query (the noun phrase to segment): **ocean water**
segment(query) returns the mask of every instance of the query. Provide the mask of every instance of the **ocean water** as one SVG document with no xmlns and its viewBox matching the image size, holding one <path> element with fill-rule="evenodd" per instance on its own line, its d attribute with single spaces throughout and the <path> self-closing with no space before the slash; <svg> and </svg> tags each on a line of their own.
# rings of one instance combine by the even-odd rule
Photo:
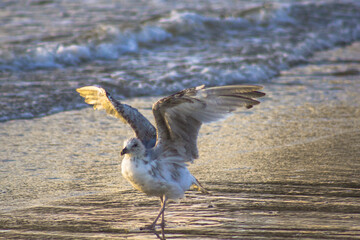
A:
<svg viewBox="0 0 360 240">
<path fill-rule="evenodd" d="M 0 6 L 0 122 L 12 119 L 37 117 L 72 109 L 83 108 L 85 104 L 75 91 L 77 87 L 96 84 L 106 88 L 119 99 L 130 97 L 168 94 L 185 88 L 204 84 L 209 86 L 244 83 L 251 84 L 271 83 L 272 79 L 281 71 L 307 62 L 314 52 L 348 44 L 360 39 L 360 4 L 357 0 L 341 1 L 219 1 L 215 0 L 201 1 L 140 1 L 80 0 L 76 1 L 64 0 L 30 0 L 26 1 L 1 1 Z"/>
</svg>

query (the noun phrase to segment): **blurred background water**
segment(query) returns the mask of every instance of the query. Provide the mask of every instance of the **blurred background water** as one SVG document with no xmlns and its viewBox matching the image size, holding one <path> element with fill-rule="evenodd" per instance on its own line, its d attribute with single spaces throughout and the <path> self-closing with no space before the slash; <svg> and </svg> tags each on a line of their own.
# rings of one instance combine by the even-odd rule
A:
<svg viewBox="0 0 360 240">
<path fill-rule="evenodd" d="M 240 83 L 248 83 L 259 84 L 270 81 L 282 70 L 307 62 L 314 52 L 350 43 L 360 38 L 360 4 L 357 0 L 341 1 L 313 1 L 297 0 L 250 1 L 240 0 L 172 1 L 154 0 L 146 1 L 76 0 L 29 0 L 25 1 L 0 1 L 0 121 L 22 118 L 32 118 L 66 110 L 81 108 L 86 106 L 73 90 L 80 86 L 95 84 L 105 87 L 119 98 L 148 95 L 160 95 L 203 84 L 210 86 Z"/>
</svg>

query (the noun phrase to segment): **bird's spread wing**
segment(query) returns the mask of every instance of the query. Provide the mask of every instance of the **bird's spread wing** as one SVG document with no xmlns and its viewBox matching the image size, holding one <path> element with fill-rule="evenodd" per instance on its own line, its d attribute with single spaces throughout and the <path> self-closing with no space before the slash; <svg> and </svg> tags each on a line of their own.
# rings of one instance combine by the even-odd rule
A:
<svg viewBox="0 0 360 240">
<path fill-rule="evenodd" d="M 185 161 L 191 161 L 198 157 L 197 143 L 197 137 L 201 124 L 218 120 L 223 118 L 240 107 L 244 107 L 249 108 L 260 103 L 252 98 L 262 97 L 266 94 L 258 91 L 263 87 L 257 86 L 232 85 L 234 86 L 225 86 L 206 88 L 203 86 L 187 89 L 160 100 L 153 105 L 153 113 L 155 117 L 157 128 L 157 145 L 161 147 L 164 151 L 167 150 L 174 151 L 183 157 Z"/>
<path fill-rule="evenodd" d="M 94 109 L 98 109 L 99 110 L 104 109 L 108 114 L 113 116 L 130 125 L 135 132 L 137 138 L 139 138 L 148 149 L 154 146 L 156 141 L 156 130 L 154 126 L 136 109 L 128 105 L 119 102 L 110 96 L 111 95 L 102 88 L 94 86 L 88 86 L 76 89 L 76 91 L 80 93 L 81 96 L 85 98 L 85 102 L 89 104 L 93 105 Z"/>
</svg>

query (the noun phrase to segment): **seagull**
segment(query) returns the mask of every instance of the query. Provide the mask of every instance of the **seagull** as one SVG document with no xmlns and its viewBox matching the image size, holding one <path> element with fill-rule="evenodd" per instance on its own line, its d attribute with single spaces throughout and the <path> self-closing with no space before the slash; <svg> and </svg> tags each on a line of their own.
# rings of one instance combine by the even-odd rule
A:
<svg viewBox="0 0 360 240">
<path fill-rule="evenodd" d="M 166 201 L 170 199 L 179 199 L 184 197 L 184 192 L 188 190 L 193 186 L 201 191 L 206 192 L 197 179 L 189 172 L 187 163 L 191 163 L 198 158 L 197 139 L 200 127 L 203 123 L 207 123 L 223 119 L 239 108 L 244 107 L 249 109 L 261 102 L 252 98 L 264 97 L 265 93 L 259 91 L 263 87 L 252 85 L 234 85 L 211 87 L 207 88 L 204 85 L 186 89 L 161 99 L 152 105 L 152 109 L 155 120 L 155 127 L 136 109 L 128 105 L 121 103 L 113 98 L 105 89 L 97 86 L 87 86 L 76 89 L 84 99 L 86 103 L 93 105 L 94 109 L 104 109 L 108 114 L 117 118 L 130 125 L 136 136 L 124 142 L 124 146 L 121 152 L 124 156 L 121 166 L 122 175 L 130 182 L 133 187 L 149 196 L 160 197 L 161 205 L 158 215 L 152 223 L 145 228 L 154 230 L 158 220 L 162 216 L 161 226 L 163 231 L 165 224 L 164 218 Z"/>
</svg>

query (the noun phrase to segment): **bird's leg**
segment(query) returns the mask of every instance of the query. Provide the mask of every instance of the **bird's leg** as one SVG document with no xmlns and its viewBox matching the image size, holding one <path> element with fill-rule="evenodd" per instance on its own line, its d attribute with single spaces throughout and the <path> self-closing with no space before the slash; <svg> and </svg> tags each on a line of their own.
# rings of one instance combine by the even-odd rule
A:
<svg viewBox="0 0 360 240">
<path fill-rule="evenodd" d="M 164 200 L 163 197 L 160 197 L 161 203 L 161 207 L 159 213 L 151 225 L 146 226 L 144 229 L 155 229 L 155 226 L 158 220 L 163 213 L 165 209 L 165 202 L 167 199 L 164 195 Z"/>
<path fill-rule="evenodd" d="M 165 207 L 167 198 L 164 194 L 163 198 L 162 203 L 163 201 L 163 207 L 164 211 L 163 209 L 161 216 L 162 214 L 161 221 L 161 231 L 162 239 L 165 239 L 165 231 L 164 233 L 165 225 Z"/>
<path fill-rule="evenodd" d="M 161 203 L 161 207 L 158 215 L 154 221 L 150 226 L 154 226 L 152 227 L 154 228 L 160 216 L 164 214 L 163 213 L 165 209 L 165 203 L 163 197 L 160 197 Z"/>
<path fill-rule="evenodd" d="M 163 201 L 163 207 L 162 216 L 162 220 L 161 224 L 162 230 L 164 230 L 165 224 L 165 217 L 164 219 L 165 211 L 165 207 L 167 199 L 167 198 L 164 194 L 163 198 L 162 203 Z"/>
</svg>

